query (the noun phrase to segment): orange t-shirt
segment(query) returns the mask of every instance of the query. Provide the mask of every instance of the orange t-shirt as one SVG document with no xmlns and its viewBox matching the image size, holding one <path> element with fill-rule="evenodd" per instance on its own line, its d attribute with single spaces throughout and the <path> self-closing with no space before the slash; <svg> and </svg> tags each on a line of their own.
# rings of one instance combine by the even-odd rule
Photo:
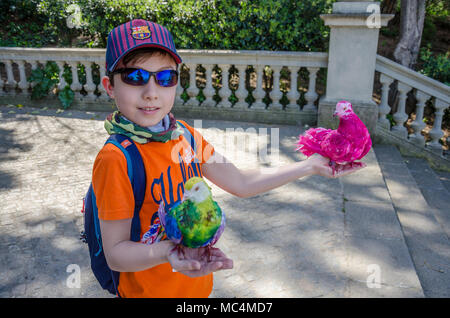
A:
<svg viewBox="0 0 450 318">
<path fill-rule="evenodd" d="M 184 183 L 192 176 L 202 176 L 202 164 L 208 160 L 214 152 L 214 148 L 203 138 L 201 134 L 183 121 L 181 121 L 189 130 L 194 137 L 197 147 L 196 155 L 198 163 L 193 162 L 193 150 L 190 144 L 182 134 L 177 140 L 171 140 L 166 143 L 158 142 L 151 142 L 144 144 L 135 143 L 142 157 L 145 168 L 146 178 L 146 187 L 145 198 L 140 212 L 141 234 L 141 244 L 149 244 L 159 241 L 163 235 L 157 212 L 161 199 L 164 200 L 165 206 L 169 208 L 182 199 L 184 192 Z M 99 218 L 103 220 L 118 220 L 132 218 L 134 210 L 134 197 L 132 187 L 127 172 L 127 165 L 125 156 L 117 147 L 111 144 L 106 144 L 99 152 L 94 163 L 92 180 L 93 188 L 96 198 Z M 166 263 L 138 272 L 120 272 L 118 291 L 122 297 L 208 297 L 212 290 L 213 280 L 212 274 L 196 278 L 191 278 L 177 272 L 173 272 L 170 263 Z"/>
</svg>

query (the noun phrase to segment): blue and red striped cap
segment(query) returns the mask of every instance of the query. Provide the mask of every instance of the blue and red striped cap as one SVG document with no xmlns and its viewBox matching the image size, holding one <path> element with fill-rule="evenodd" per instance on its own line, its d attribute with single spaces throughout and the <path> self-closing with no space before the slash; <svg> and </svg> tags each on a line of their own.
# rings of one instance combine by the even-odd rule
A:
<svg viewBox="0 0 450 318">
<path fill-rule="evenodd" d="M 107 72 L 113 71 L 120 59 L 130 52 L 138 48 L 151 47 L 159 48 L 166 51 L 175 59 L 176 63 L 180 64 L 182 61 L 176 50 L 171 33 L 164 27 L 156 23 L 140 19 L 136 19 L 116 27 L 109 33 L 107 42 L 106 55 L 106 68 Z"/>
</svg>

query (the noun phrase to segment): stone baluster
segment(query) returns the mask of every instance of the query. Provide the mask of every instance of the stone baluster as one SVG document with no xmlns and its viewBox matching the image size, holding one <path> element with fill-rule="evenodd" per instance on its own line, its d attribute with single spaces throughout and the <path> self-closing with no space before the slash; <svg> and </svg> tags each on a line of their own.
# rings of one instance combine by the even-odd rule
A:
<svg viewBox="0 0 450 318">
<path fill-rule="evenodd" d="M 300 68 L 299 66 L 292 66 L 290 72 L 291 70 L 290 81 L 291 81 L 290 90 L 287 96 L 289 103 L 286 107 L 287 110 L 299 110 L 299 106 L 297 103 L 298 98 L 299 100 L 300 94 L 298 90 L 297 85 L 298 72 Z"/>
<path fill-rule="evenodd" d="M 83 96 L 80 93 L 82 86 L 79 80 L 78 73 L 78 62 L 70 62 L 69 64 L 71 68 L 72 76 L 72 83 L 70 87 L 74 93 L 75 97 L 75 99 L 79 99 Z"/>
<path fill-rule="evenodd" d="M 256 88 L 253 95 L 255 99 L 255 101 L 251 106 L 252 109 L 265 109 L 267 105 L 263 102 L 263 98 L 264 98 L 266 93 L 262 85 L 263 78 L 265 66 L 260 64 L 259 65 L 255 65 L 254 67 L 256 71 L 257 78 L 256 83 Z"/>
<path fill-rule="evenodd" d="M 417 100 L 416 111 L 416 117 L 414 121 L 411 126 L 415 133 L 410 134 L 409 137 L 410 140 L 414 140 L 415 145 L 425 146 L 425 140 L 421 133 L 421 131 L 427 126 L 423 121 L 423 115 L 426 101 L 431 97 L 427 94 L 418 90 L 417 90 L 415 95 Z"/>
<path fill-rule="evenodd" d="M 186 105 L 191 106 L 198 106 L 199 102 L 196 98 L 199 92 L 199 90 L 196 85 L 196 65 L 194 64 L 190 64 L 189 66 L 188 64 L 189 70 L 189 86 L 187 90 L 187 93 L 190 98 L 189 99 L 186 104 Z"/>
<path fill-rule="evenodd" d="M 3 90 L 4 86 L 5 86 L 5 82 L 3 80 L 1 76 L 1 73 L 0 76 L 0 96 L 3 96 L 5 94 Z"/>
<path fill-rule="evenodd" d="M 219 65 L 218 65 L 222 71 L 222 87 L 219 91 L 218 93 L 221 98 L 221 102 L 216 106 L 220 107 L 224 107 L 227 108 L 231 107 L 232 103 L 228 100 L 232 92 L 231 91 L 229 87 L 229 71 L 230 65 L 228 64 L 221 64 Z"/>
<path fill-rule="evenodd" d="M 38 61 L 34 60 L 33 60 L 29 61 L 29 62 L 31 66 L 31 71 L 33 72 L 38 66 Z M 32 88 L 37 84 L 33 82 L 32 82 L 30 83 L 29 83 L 31 88 Z"/>
<path fill-rule="evenodd" d="M 17 63 L 19 70 L 19 81 L 18 86 L 21 90 L 21 95 L 28 95 L 28 90 L 29 84 L 27 81 L 27 79 L 25 73 L 25 61 L 23 60 L 19 60 L 15 63 Z"/>
<path fill-rule="evenodd" d="M 439 142 L 440 139 L 444 134 L 442 130 L 442 122 L 444 111 L 450 105 L 449 102 L 444 101 L 436 98 L 434 105 L 436 110 L 435 115 L 434 124 L 432 129 L 429 133 L 432 140 L 428 143 L 427 142 L 427 146 L 434 152 L 442 156 L 443 150 L 442 146 Z"/>
<path fill-rule="evenodd" d="M 378 116 L 378 122 L 379 124 L 387 129 L 390 129 L 390 122 L 386 117 L 386 116 L 390 111 L 391 109 L 388 103 L 389 91 L 389 87 L 392 82 L 393 82 L 393 78 L 390 77 L 382 73 L 380 75 L 380 81 L 382 85 L 381 100 L 379 107 Z"/>
<path fill-rule="evenodd" d="M 281 99 L 283 95 L 281 91 L 280 90 L 280 73 L 282 66 L 271 66 L 271 68 L 273 72 L 273 85 L 272 90 L 270 93 L 270 98 L 272 99 L 272 103 L 268 106 L 272 109 L 280 109 L 282 108 L 282 104 L 280 103 L 280 99 Z"/>
<path fill-rule="evenodd" d="M 307 69 L 309 73 L 309 81 L 308 90 L 305 96 L 307 103 L 303 108 L 304 111 L 312 111 L 317 112 L 317 110 L 314 104 L 318 96 L 316 92 L 316 81 L 317 73 L 320 68 L 314 67 L 308 67 Z"/>
<path fill-rule="evenodd" d="M 65 88 L 67 84 L 63 76 L 64 71 L 64 67 L 65 63 L 64 61 L 56 61 L 56 63 L 59 69 L 59 82 L 58 89 L 61 91 Z"/>
<path fill-rule="evenodd" d="M 238 68 L 239 76 L 239 86 L 235 93 L 236 97 L 238 98 L 238 102 L 234 105 L 234 108 L 247 108 L 248 106 L 247 101 L 246 103 L 245 99 L 247 96 L 247 91 L 245 86 L 246 74 L 247 65 L 236 65 L 237 70 Z"/>
<path fill-rule="evenodd" d="M 407 96 L 407 93 L 412 89 L 411 86 L 405 84 L 400 82 L 398 82 L 399 99 L 397 111 L 393 116 L 396 123 L 392 128 L 392 131 L 396 134 L 404 138 L 408 137 L 407 136 L 407 130 L 403 123 L 407 122 L 408 116 L 405 112 L 405 108 Z"/>
<path fill-rule="evenodd" d="M 176 88 L 176 92 L 174 105 L 179 106 L 183 106 L 184 102 L 184 101 L 181 97 L 184 91 L 184 89 L 181 84 L 180 75 L 178 81 Z"/>
<path fill-rule="evenodd" d="M 42 70 L 45 70 L 46 66 L 49 61 L 45 60 L 38 60 L 37 63 L 38 63 L 42 66 Z M 35 86 L 37 83 L 34 83 Z"/>
<path fill-rule="evenodd" d="M 84 62 L 83 65 L 85 66 L 86 78 L 86 82 L 85 89 L 87 93 L 86 99 L 87 98 L 88 100 L 92 100 L 96 99 L 96 95 L 94 93 L 96 86 L 93 81 L 92 74 L 92 66 L 93 62 L 87 61 L 89 62 Z"/>
<path fill-rule="evenodd" d="M 215 91 L 212 85 L 212 73 L 213 65 L 211 64 L 202 64 L 205 69 L 206 85 L 203 91 L 205 98 L 202 105 L 207 107 L 211 107 L 215 106 L 216 102 L 213 99 L 213 98 Z"/>
<path fill-rule="evenodd" d="M 12 67 L 12 60 L 4 60 L 5 64 L 7 77 L 6 84 L 5 82 L 7 89 L 8 87 L 9 94 L 13 94 L 15 93 L 14 91 L 16 87 L 17 83 L 15 79 L 14 79 Z"/>
<path fill-rule="evenodd" d="M 102 79 L 105 75 L 106 77 L 106 69 L 104 61 L 98 61 L 97 64 L 99 65 L 100 77 L 100 82 L 98 86 L 98 90 L 99 90 L 101 94 L 99 97 L 102 100 L 109 100 L 110 98 L 102 84 Z"/>
</svg>

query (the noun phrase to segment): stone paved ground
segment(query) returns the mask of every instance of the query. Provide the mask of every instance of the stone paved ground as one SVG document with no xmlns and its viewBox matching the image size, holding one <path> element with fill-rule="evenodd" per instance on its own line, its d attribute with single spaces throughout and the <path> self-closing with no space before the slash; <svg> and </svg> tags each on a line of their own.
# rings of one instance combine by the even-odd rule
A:
<svg viewBox="0 0 450 318">
<path fill-rule="evenodd" d="M 307 177 L 266 193 L 247 199 L 236 198 L 213 185 L 213 194 L 227 214 L 227 229 L 218 244 L 234 261 L 234 269 L 215 273 L 213 297 L 424 297 L 416 276 L 374 155 L 372 150 L 364 160 L 369 165 L 366 169 L 348 177 L 337 179 L 328 179 L 316 176 Z M 0 106 L 0 297 L 111 297 L 100 289 L 90 270 L 87 247 L 79 241 L 79 232 L 82 227 L 81 200 L 89 185 L 93 161 L 107 137 L 103 127 L 104 113 L 45 110 Z M 248 136 L 258 141 L 251 144 L 276 143 L 279 132 L 279 158 L 272 161 L 284 164 L 303 159 L 302 155 L 294 151 L 296 137 L 301 132 L 300 128 L 289 126 L 270 126 L 258 124 L 204 120 L 200 129 L 205 138 L 242 169 L 267 168 L 267 163 L 256 161 L 255 147 L 230 147 L 234 137 Z M 69 288 L 67 282 L 72 272 L 67 271 L 70 264 L 80 266 L 81 288 Z M 367 280 L 375 270 L 372 263 L 381 268 L 381 281 L 377 288 L 368 288 Z M 269 137 L 265 141 L 259 128 L 268 128 Z M 362 179 L 366 185 L 362 192 Z"/>
</svg>

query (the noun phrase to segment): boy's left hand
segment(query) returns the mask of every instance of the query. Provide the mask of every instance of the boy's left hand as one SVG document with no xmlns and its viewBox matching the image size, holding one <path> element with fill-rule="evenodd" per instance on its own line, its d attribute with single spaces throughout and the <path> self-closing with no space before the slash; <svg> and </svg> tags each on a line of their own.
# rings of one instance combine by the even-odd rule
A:
<svg viewBox="0 0 450 318">
<path fill-rule="evenodd" d="M 183 247 L 184 255 L 175 250 L 170 253 L 168 257 L 169 262 L 174 270 L 190 277 L 197 277 L 204 276 L 212 272 L 225 269 L 233 269 L 233 261 L 227 257 L 219 248 L 210 248 L 211 257 L 209 261 L 206 253 L 207 247 L 195 248 L 191 248 Z"/>
</svg>

